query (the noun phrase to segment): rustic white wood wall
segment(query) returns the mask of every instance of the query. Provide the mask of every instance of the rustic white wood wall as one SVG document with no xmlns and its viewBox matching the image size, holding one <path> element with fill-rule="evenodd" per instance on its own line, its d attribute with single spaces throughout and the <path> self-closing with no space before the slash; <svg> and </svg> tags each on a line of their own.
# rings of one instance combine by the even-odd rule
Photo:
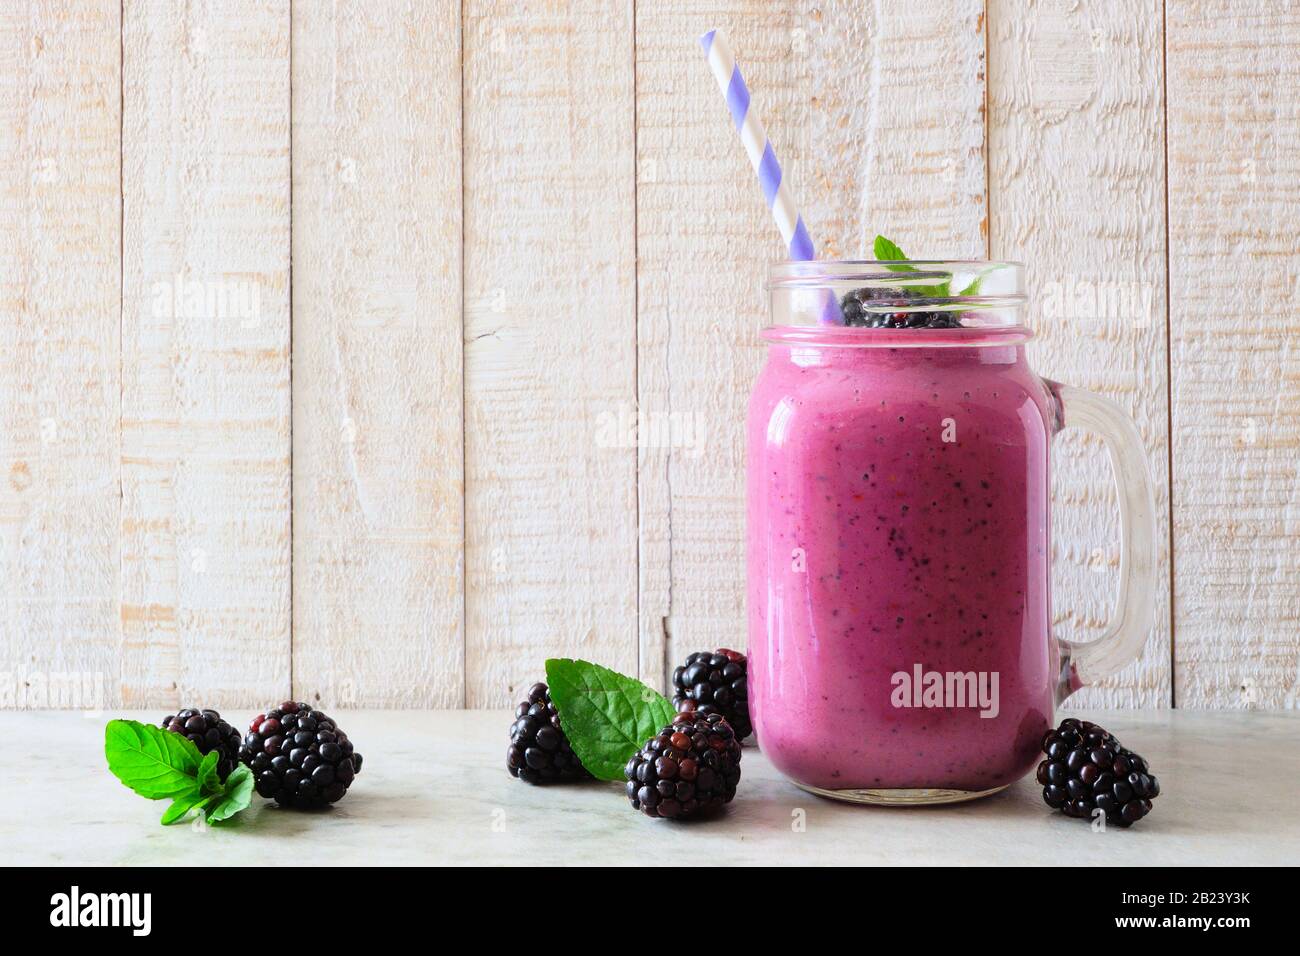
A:
<svg viewBox="0 0 1300 956">
<path fill-rule="evenodd" d="M 915 255 L 1019 257 L 1031 265 L 1039 373 L 1110 394 L 1138 420 L 1156 476 L 1161 552 L 1157 624 L 1141 661 L 1082 699 L 1107 706 L 1295 707 L 1300 699 L 1300 383 L 1299 108 L 1300 15 L 1291 4 L 1176 0 L 909 0 L 692 3 L 688 0 L 366 1 L 14 0 L 0 16 L 0 706 L 253 706 L 291 694 L 342 706 L 500 706 L 513 700 L 551 654 L 584 655 L 659 684 L 676 660 L 695 648 L 744 644 L 742 429 L 745 395 L 762 359 L 763 271 L 781 248 L 695 40 L 708 27 L 727 29 L 824 255 L 865 258 L 876 231 L 896 237 Z M 1064 434 L 1054 477 L 1056 626 L 1077 639 L 1100 633 L 1118 577 L 1117 526 L 1106 458 L 1093 438 Z"/>
<path fill-rule="evenodd" d="M 989 196 L 991 256 L 1028 262 L 1031 295 L 1039 307 L 1030 357 L 1038 374 L 1105 393 L 1133 415 L 1145 440 L 1156 488 L 1160 564 L 1155 628 L 1139 662 L 1101 688 L 1086 689 L 1074 699 L 1093 705 L 1155 706 L 1171 702 L 1168 399 L 1162 6 L 1159 0 L 1095 0 L 1087 5 L 1063 0 L 990 0 Z M 1118 517 L 1110 466 L 1098 436 L 1069 430 L 1057 439 L 1053 478 L 1054 619 L 1058 628 L 1079 638 L 1099 635 L 1107 620 L 1119 579 Z"/>
</svg>

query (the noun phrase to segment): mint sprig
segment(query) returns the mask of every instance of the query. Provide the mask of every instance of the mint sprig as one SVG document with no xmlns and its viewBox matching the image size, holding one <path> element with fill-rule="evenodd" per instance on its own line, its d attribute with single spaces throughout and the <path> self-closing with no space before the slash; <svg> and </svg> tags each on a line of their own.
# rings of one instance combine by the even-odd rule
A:
<svg viewBox="0 0 1300 956">
<path fill-rule="evenodd" d="M 205 806 L 206 822 L 217 823 L 229 819 L 249 806 L 251 802 L 254 789 L 254 778 L 251 770 L 247 766 L 241 765 L 234 769 L 227 778 L 219 799 Z"/>
<path fill-rule="evenodd" d="M 222 782 L 216 770 L 219 757 L 216 751 L 203 756 L 194 743 L 182 735 L 131 720 L 111 720 L 105 727 L 105 754 L 109 769 L 126 787 L 149 799 L 172 799 L 161 820 L 164 825 L 177 822 L 197 808 L 210 824 L 230 818 L 248 806 L 251 801 L 253 782 L 251 771 L 241 764 Z"/>
<path fill-rule="evenodd" d="M 194 744 L 186 737 L 134 721 L 112 719 L 105 728 L 105 752 L 110 769 L 121 782 L 140 795 L 150 799 L 174 798 L 190 792 L 197 786 L 199 769 L 203 758 Z"/>
<path fill-rule="evenodd" d="M 898 264 L 885 266 L 891 271 L 898 272 L 918 272 L 912 265 L 903 264 L 908 258 L 899 246 L 883 236 L 877 235 L 875 239 L 873 249 L 876 259 L 885 262 L 897 262 Z M 912 290 L 923 297 L 932 298 L 947 298 L 950 294 L 951 275 L 946 281 L 930 286 L 912 286 Z"/>
<path fill-rule="evenodd" d="M 908 258 L 899 246 L 882 235 L 876 235 L 873 246 L 874 255 L 877 260 L 888 263 L 898 263 L 886 266 L 890 271 L 901 272 L 913 272 L 917 271 L 912 265 L 903 264 Z M 922 287 L 913 287 L 914 291 L 925 297 L 936 298 L 947 298 L 951 296 L 951 275 L 943 282 L 932 286 Z M 979 294 L 980 287 L 984 278 L 999 267 L 993 266 L 978 274 L 975 278 L 955 295 L 960 296 L 974 296 Z"/>
<path fill-rule="evenodd" d="M 898 245 L 881 235 L 876 235 L 873 249 L 876 260 L 888 262 L 892 261 L 907 260 L 908 258 Z M 916 271 L 912 266 L 902 264 L 888 267 L 892 271 L 904 272 L 909 271 Z"/>
<path fill-rule="evenodd" d="M 978 295 L 983 279 L 991 273 L 1001 267 L 995 265 L 979 273 L 970 283 L 957 293 L 960 296 L 973 296 Z"/>
<path fill-rule="evenodd" d="M 671 721 L 675 713 L 673 705 L 659 693 L 636 679 L 587 661 L 568 659 L 547 659 L 545 669 L 551 697 L 559 713 L 562 727 L 574 750 L 588 771 L 601 780 L 622 780 L 625 764 L 641 746 Z"/>
<path fill-rule="evenodd" d="M 216 767 L 219 761 L 219 754 L 213 750 L 202 758 L 197 774 L 197 781 L 200 791 L 211 793 L 220 789 L 220 783 Z"/>
</svg>

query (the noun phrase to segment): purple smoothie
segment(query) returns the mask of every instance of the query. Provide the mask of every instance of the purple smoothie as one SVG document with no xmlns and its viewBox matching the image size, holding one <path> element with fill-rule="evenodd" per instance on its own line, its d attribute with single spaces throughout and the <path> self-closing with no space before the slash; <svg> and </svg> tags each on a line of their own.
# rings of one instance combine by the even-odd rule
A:
<svg viewBox="0 0 1300 956">
<path fill-rule="evenodd" d="M 778 769 L 798 783 L 830 790 L 934 788 L 983 792 L 1012 782 L 1034 766 L 1039 743 L 1052 718 L 1059 659 L 1049 628 L 1048 454 L 1054 399 L 1024 360 L 1024 329 L 962 330 L 792 329 L 769 329 L 769 358 L 751 397 L 748 421 L 749 657 L 750 706 L 759 744 Z M 918 688 L 931 672 L 950 694 L 927 696 Z M 997 706 L 979 706 L 975 682 L 981 680 Z"/>
</svg>

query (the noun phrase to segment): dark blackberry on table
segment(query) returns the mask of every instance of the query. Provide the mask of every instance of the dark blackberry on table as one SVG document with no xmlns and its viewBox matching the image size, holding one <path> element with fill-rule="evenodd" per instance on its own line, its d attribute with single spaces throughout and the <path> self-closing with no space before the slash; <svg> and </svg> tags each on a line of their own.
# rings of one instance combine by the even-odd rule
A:
<svg viewBox="0 0 1300 956">
<path fill-rule="evenodd" d="M 580 780 L 591 776 L 572 749 L 569 740 L 562 730 L 558 712 L 550 697 L 548 685 L 539 681 L 529 689 L 527 698 L 517 706 L 514 721 L 510 728 L 510 742 L 507 752 L 507 768 L 511 775 L 534 784 Z"/>
<path fill-rule="evenodd" d="M 361 769 L 362 759 L 347 736 L 328 715 L 302 702 L 287 701 L 252 720 L 239 752 L 239 759 L 254 772 L 256 793 L 283 806 L 301 809 L 311 809 L 334 803 L 342 798 Z"/>
<path fill-rule="evenodd" d="M 1114 736 L 1094 723 L 1067 718 L 1043 737 L 1042 749 L 1047 758 L 1038 765 L 1037 780 L 1043 787 L 1042 797 L 1047 805 L 1072 817 L 1090 819 L 1100 809 L 1108 822 L 1126 828 L 1149 814 L 1160 789 L 1158 778 L 1150 773 L 1145 759 L 1122 746 Z"/>
<path fill-rule="evenodd" d="M 747 737 L 753 731 L 748 708 L 747 673 L 747 660 L 745 654 L 726 648 L 721 648 L 713 652 L 696 652 L 688 656 L 684 664 L 675 669 L 672 676 L 674 692 L 672 702 L 677 712 L 709 714 L 718 713 L 728 721 L 738 741 Z"/>
<path fill-rule="evenodd" d="M 162 728 L 186 737 L 196 745 L 202 755 L 206 755 L 215 750 L 220 754 L 216 771 L 223 781 L 237 765 L 241 739 L 239 732 L 220 716 L 217 710 L 187 708 L 163 719 L 160 724 Z"/>
<path fill-rule="evenodd" d="M 841 309 L 845 325 L 851 327 L 903 329 L 953 329 L 961 327 L 959 316 L 955 313 L 943 311 L 875 311 L 882 307 L 892 306 L 909 309 L 926 304 L 928 300 L 915 290 L 906 288 L 861 287 L 847 292 L 841 301 Z"/>
<path fill-rule="evenodd" d="M 734 798 L 739 780 L 742 750 L 730 725 L 721 714 L 680 713 L 627 762 L 625 769 L 626 793 L 633 808 L 653 817 L 685 819 L 715 812 Z"/>
</svg>

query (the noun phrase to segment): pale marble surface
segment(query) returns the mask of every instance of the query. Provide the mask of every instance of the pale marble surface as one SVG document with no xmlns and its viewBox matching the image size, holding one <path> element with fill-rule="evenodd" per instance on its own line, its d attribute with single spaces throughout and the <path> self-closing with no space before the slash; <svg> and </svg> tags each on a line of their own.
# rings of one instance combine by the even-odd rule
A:
<svg viewBox="0 0 1300 956">
<path fill-rule="evenodd" d="M 1161 712 L 1092 715 L 1149 759 L 1164 788 L 1152 815 L 1132 829 L 1093 833 L 1087 824 L 1047 811 L 1031 778 L 980 802 L 929 809 L 856 807 L 816 798 L 783 781 L 754 747 L 746 747 L 740 792 L 725 816 L 708 822 L 685 823 L 651 820 L 631 811 L 618 783 L 536 788 L 510 778 L 503 765 L 510 716 L 504 712 L 368 712 L 338 715 L 367 761 L 346 800 L 330 811 L 311 815 L 281 810 L 259 799 L 230 826 L 161 825 L 157 823 L 166 803 L 146 801 L 123 788 L 104 768 L 101 728 L 110 715 L 44 712 L 0 713 L 4 745 L 0 753 L 0 863 L 223 865 L 293 860 L 297 864 L 560 863 L 630 864 L 692 861 L 781 864 L 1294 864 L 1300 862 L 1300 714 Z M 806 829 L 792 826 L 801 815 Z"/>
</svg>

